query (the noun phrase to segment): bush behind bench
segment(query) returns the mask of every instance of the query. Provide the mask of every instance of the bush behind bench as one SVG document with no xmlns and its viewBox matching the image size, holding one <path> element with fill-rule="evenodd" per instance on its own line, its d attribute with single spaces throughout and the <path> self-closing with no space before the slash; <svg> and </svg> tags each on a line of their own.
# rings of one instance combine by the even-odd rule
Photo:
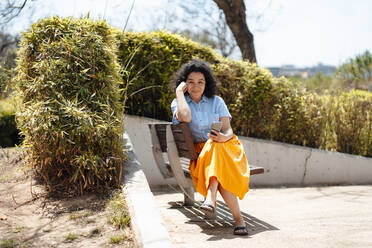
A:
<svg viewBox="0 0 372 248">
<path fill-rule="evenodd" d="M 247 62 L 227 59 L 219 55 L 213 50 L 177 35 L 161 31 L 148 33 L 122 32 L 115 29 L 107 28 L 105 32 L 113 32 L 119 44 L 117 55 L 121 63 L 122 74 L 125 83 L 121 87 L 128 90 L 126 105 L 126 113 L 171 121 L 170 103 L 175 96 L 173 92 L 173 86 L 168 83 L 176 70 L 184 63 L 195 57 L 203 59 L 211 63 L 214 72 L 219 81 L 219 93 L 225 100 L 233 117 L 232 124 L 234 131 L 240 135 L 278 141 L 311 147 L 372 157 L 371 105 L 372 99 L 371 93 L 362 91 L 341 92 L 322 94 L 310 93 L 298 85 L 284 78 L 274 78 L 269 71 Z M 87 81 L 88 74 L 82 70 L 70 75 L 71 70 L 61 64 L 60 68 L 62 79 L 66 82 L 71 79 Z M 43 46 L 42 41 L 35 38 L 43 30 L 41 26 L 34 26 L 34 39 L 29 45 L 36 45 Z M 65 49 L 66 44 L 55 42 L 53 53 L 58 55 L 58 49 Z M 94 41 L 88 49 L 98 49 L 101 44 Z M 0 115 L 0 123 L 6 123 L 10 121 L 1 121 L 9 115 Z M 88 57 L 92 52 L 84 47 Z M 77 46 L 73 50 L 78 51 L 84 46 Z M 65 31 L 69 33 L 68 29 L 73 26 L 66 27 Z M 38 62 L 42 68 L 41 57 Z M 78 21 L 73 25 L 82 25 Z M 47 28 L 53 31 L 53 25 Z M 99 55 L 93 51 L 93 57 Z M 89 41 L 79 41 L 85 44 Z M 87 90 L 84 86 L 81 90 Z M 99 65 L 107 66 L 103 63 Z"/>
<path fill-rule="evenodd" d="M 171 115 L 170 104 L 174 97 L 173 86 L 169 82 L 174 72 L 179 69 L 182 64 L 196 57 L 200 58 L 209 62 L 219 82 L 219 94 L 225 101 L 228 106 L 232 116 L 232 127 L 238 135 L 247 136 L 305 146 L 372 157 L 372 132 L 371 125 L 372 107 L 372 94 L 368 92 L 357 91 L 328 93 L 323 95 L 307 92 L 305 88 L 285 78 L 274 78 L 268 70 L 260 68 L 255 64 L 224 58 L 211 49 L 174 34 L 160 31 L 147 33 L 125 32 L 117 32 L 120 41 L 119 58 L 124 65 L 130 58 L 132 63 L 129 72 L 123 76 L 128 88 L 128 97 L 125 111 L 130 114 L 170 121 Z"/>
</svg>

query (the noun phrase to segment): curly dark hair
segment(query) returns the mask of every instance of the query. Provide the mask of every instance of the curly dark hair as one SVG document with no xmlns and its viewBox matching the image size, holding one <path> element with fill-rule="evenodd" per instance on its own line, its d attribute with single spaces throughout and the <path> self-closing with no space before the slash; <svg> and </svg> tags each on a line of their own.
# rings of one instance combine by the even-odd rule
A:
<svg viewBox="0 0 372 248">
<path fill-rule="evenodd" d="M 175 85 L 174 89 L 175 91 L 177 87 L 182 81 L 186 82 L 186 80 L 189 74 L 193 72 L 199 72 L 203 73 L 206 83 L 204 93 L 202 94 L 209 98 L 212 97 L 216 94 L 217 88 L 217 82 L 208 63 L 203 61 L 199 59 L 194 59 L 189 62 L 183 65 L 174 75 L 171 81 L 171 85 Z M 188 94 L 187 92 L 184 94 Z"/>
</svg>

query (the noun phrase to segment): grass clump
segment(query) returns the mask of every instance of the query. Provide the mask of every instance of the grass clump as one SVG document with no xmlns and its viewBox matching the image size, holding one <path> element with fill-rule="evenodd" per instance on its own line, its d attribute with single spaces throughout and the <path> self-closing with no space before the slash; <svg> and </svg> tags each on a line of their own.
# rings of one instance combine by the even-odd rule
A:
<svg viewBox="0 0 372 248">
<path fill-rule="evenodd" d="M 117 41 L 112 29 L 103 21 L 94 21 L 88 18 L 79 19 L 52 17 L 39 21 L 23 34 L 20 45 L 17 62 L 17 94 L 21 100 L 21 109 L 17 117 L 18 126 L 25 138 L 23 145 L 29 150 L 29 162 L 47 185 L 50 191 L 70 192 L 81 194 L 88 191 L 103 191 L 108 188 L 118 187 L 122 173 L 122 164 L 125 157 L 122 147 L 121 137 L 123 133 L 123 105 L 120 101 L 121 97 L 119 88 L 122 81 L 116 55 L 117 49 Z"/>
<path fill-rule="evenodd" d="M 108 222 L 118 229 L 124 229 L 129 226 L 130 222 L 130 215 L 127 209 L 124 193 L 120 192 L 115 192 L 111 198 L 108 202 L 107 206 L 109 211 Z"/>
<path fill-rule="evenodd" d="M 13 248 L 17 247 L 17 243 L 15 239 L 6 239 L 8 240 L 4 240 L 0 242 L 0 248 Z"/>
<path fill-rule="evenodd" d="M 11 231 L 14 233 L 19 233 L 26 227 L 20 226 L 18 227 L 17 227 Z"/>
<path fill-rule="evenodd" d="M 124 241 L 125 237 L 125 235 L 113 235 L 115 236 L 111 236 L 110 239 L 110 243 L 113 244 L 119 244 Z"/>
<path fill-rule="evenodd" d="M 71 242 L 79 238 L 78 237 L 76 234 L 70 233 L 68 234 L 67 234 L 65 238 L 65 242 Z"/>
</svg>

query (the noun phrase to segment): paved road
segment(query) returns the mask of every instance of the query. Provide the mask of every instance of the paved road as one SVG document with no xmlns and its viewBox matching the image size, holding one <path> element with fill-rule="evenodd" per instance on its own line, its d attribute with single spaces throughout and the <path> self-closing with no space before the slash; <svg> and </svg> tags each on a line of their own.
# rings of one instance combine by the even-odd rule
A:
<svg viewBox="0 0 372 248">
<path fill-rule="evenodd" d="M 246 247 L 269 248 L 342 248 L 347 247 L 372 248 L 372 186 L 363 186 L 312 187 L 300 188 L 266 188 L 252 189 L 240 203 L 241 208 L 248 226 L 249 236 L 245 237 L 238 237 L 232 234 L 233 230 L 233 222 L 225 204 L 219 195 L 217 211 L 218 215 L 217 221 L 205 221 L 201 212 L 195 207 L 183 207 L 179 204 L 183 201 L 183 195 L 170 188 L 153 189 L 157 206 L 162 216 L 175 248 L 206 248 L 210 247 L 217 248 L 241 248 Z M 201 196 L 197 193 L 196 200 L 202 200 Z"/>
</svg>

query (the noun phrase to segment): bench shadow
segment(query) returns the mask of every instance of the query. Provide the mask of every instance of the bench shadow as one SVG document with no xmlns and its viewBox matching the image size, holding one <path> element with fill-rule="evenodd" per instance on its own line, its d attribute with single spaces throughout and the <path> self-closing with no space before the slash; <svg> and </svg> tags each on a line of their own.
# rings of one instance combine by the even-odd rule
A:
<svg viewBox="0 0 372 248">
<path fill-rule="evenodd" d="M 227 205 L 223 202 L 218 200 L 217 203 L 216 216 L 216 220 L 210 220 L 206 218 L 204 214 L 199 208 L 200 204 L 198 203 L 193 206 L 184 206 L 182 201 L 168 202 L 170 206 L 169 209 L 177 209 L 188 218 L 187 224 L 196 224 L 202 229 L 202 233 L 212 236 L 207 240 L 214 241 L 224 239 L 245 238 L 249 238 L 254 235 L 262 232 L 267 231 L 279 230 L 278 228 L 267 223 L 257 218 L 242 211 L 243 217 L 247 225 L 248 231 L 248 236 L 238 236 L 233 234 L 234 224 L 233 218 L 231 214 Z"/>
</svg>

